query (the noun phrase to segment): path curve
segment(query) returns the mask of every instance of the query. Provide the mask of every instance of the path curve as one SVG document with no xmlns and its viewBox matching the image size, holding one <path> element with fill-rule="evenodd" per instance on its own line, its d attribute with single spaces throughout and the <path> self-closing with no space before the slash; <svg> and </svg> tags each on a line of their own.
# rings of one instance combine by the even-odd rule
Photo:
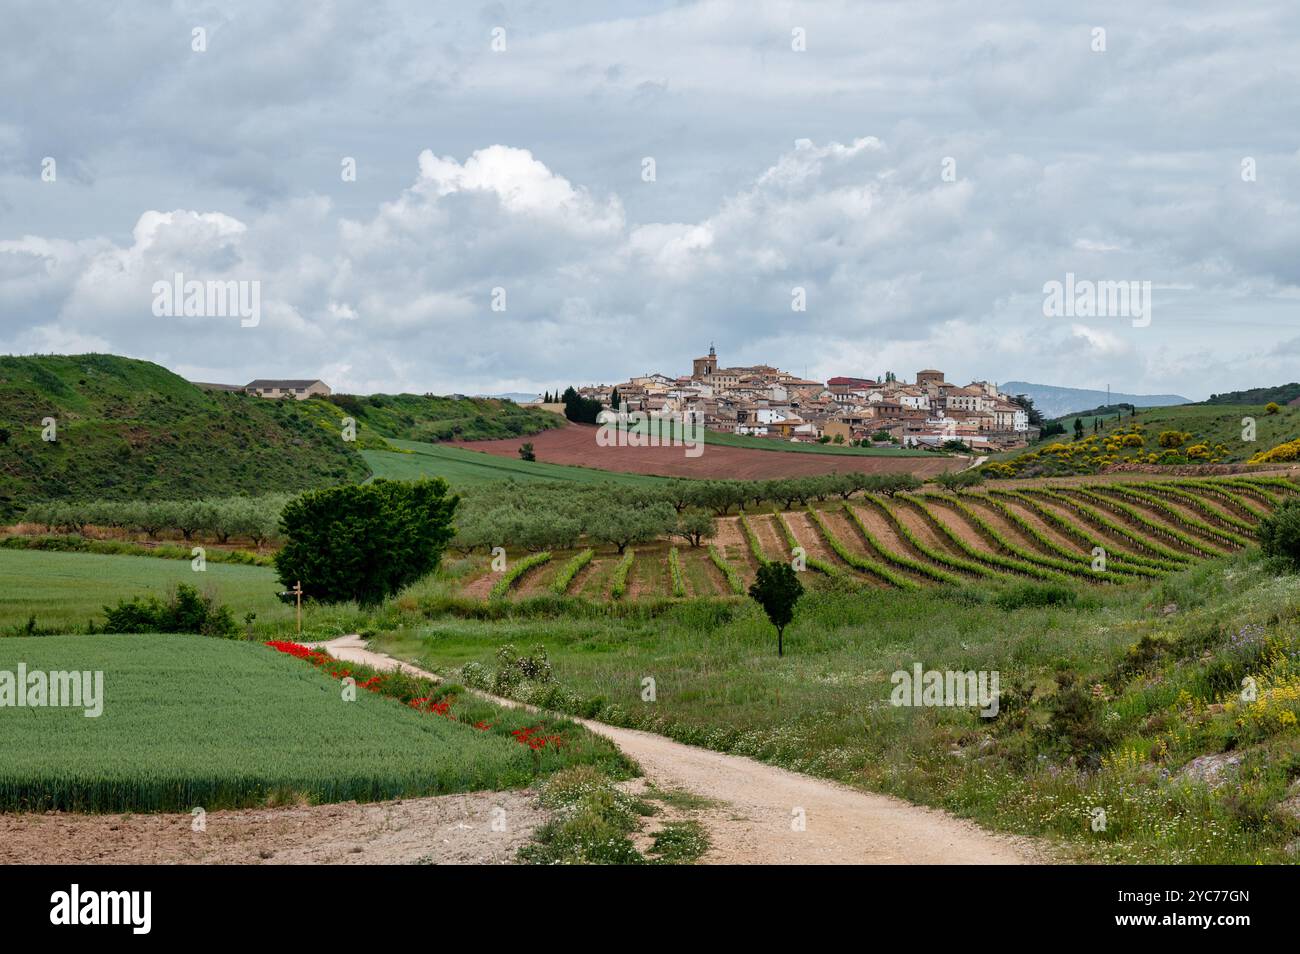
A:
<svg viewBox="0 0 1300 954">
<path fill-rule="evenodd" d="M 647 779 L 666 790 L 683 790 L 718 803 L 696 816 L 708 831 L 713 845 L 702 861 L 723 864 L 1028 864 L 1048 860 L 1029 840 L 985 831 L 972 822 L 888 796 L 863 792 L 746 758 L 682 744 L 656 734 L 570 717 L 593 732 L 608 738 L 639 764 Z M 350 635 L 321 644 L 335 657 L 385 670 L 397 669 L 438 682 L 442 677 L 368 648 L 360 636 Z M 800 811 L 805 822 L 804 831 L 793 830 Z M 489 697 L 502 705 L 521 706 L 512 700 Z"/>
</svg>

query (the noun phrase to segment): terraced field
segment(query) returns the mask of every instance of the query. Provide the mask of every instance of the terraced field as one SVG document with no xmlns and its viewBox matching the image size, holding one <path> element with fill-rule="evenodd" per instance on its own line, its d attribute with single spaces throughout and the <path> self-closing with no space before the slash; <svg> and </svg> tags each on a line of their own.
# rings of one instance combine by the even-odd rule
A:
<svg viewBox="0 0 1300 954">
<path fill-rule="evenodd" d="M 1253 476 L 1115 481 L 1047 481 L 1010 486 L 997 485 L 957 495 L 934 491 L 818 502 L 808 509 L 749 513 L 718 518 L 716 536 L 702 548 L 660 542 L 618 554 L 610 548 L 556 554 L 513 576 L 508 587 L 486 567 L 466 578 L 465 595 L 474 597 L 494 588 L 498 599 L 518 600 L 544 594 L 630 601 L 694 597 L 725 597 L 743 593 L 762 561 L 790 561 L 801 547 L 808 585 L 846 585 L 906 589 L 929 585 L 1027 581 L 1105 586 L 1141 583 L 1200 561 L 1229 554 L 1252 544 L 1258 520 L 1300 489 L 1300 484 L 1283 477 Z"/>
</svg>

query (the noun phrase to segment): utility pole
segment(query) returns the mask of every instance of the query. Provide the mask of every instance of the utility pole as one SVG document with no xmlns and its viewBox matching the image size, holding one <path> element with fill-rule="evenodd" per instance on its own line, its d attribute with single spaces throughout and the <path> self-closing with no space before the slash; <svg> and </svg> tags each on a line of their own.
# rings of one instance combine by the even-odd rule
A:
<svg viewBox="0 0 1300 954">
<path fill-rule="evenodd" d="M 296 581 L 295 586 L 291 592 L 295 594 L 296 600 L 297 633 L 300 639 L 302 634 L 301 617 L 301 601 L 303 593 L 300 581 Z"/>
</svg>

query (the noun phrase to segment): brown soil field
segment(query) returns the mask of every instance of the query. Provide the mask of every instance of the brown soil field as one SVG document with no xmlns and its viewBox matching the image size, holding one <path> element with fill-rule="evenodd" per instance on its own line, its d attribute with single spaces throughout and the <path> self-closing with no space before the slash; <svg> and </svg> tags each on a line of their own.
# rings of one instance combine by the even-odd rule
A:
<svg viewBox="0 0 1300 954">
<path fill-rule="evenodd" d="M 698 457 L 687 457 L 683 447 L 601 447 L 596 444 L 597 426 L 570 424 L 564 427 L 518 438 L 468 442 L 448 442 L 452 446 L 518 460 L 518 449 L 524 442 L 532 442 L 538 461 L 624 473 L 708 479 L 765 479 L 833 473 L 912 473 L 923 479 L 967 465 L 965 457 L 879 457 L 807 453 L 731 447 L 707 444 Z"/>
<path fill-rule="evenodd" d="M 415 864 L 509 864 L 547 816 L 527 792 L 483 792 L 359 804 L 355 802 L 208 812 L 205 832 L 193 832 L 191 814 L 116 814 L 88 815 L 65 813 L 0 814 L 0 864 Z M 496 831 L 492 824 L 497 808 L 506 812 L 506 831 Z"/>
<path fill-rule="evenodd" d="M 1180 530 L 1193 539 L 1200 541 L 1198 545 L 1202 550 L 1211 553 L 1224 553 L 1234 551 L 1238 548 L 1227 541 L 1194 527 L 1186 526 L 1178 526 Z M 1167 515 L 1155 506 L 1117 494 L 1106 494 L 1142 513 L 1150 519 L 1169 523 Z M 1210 520 L 1186 504 L 1175 499 L 1162 498 L 1162 503 L 1171 511 L 1184 517 L 1210 524 Z"/>
<path fill-rule="evenodd" d="M 796 538 L 809 556 L 827 563 L 845 569 L 849 569 L 825 542 L 820 533 L 805 512 L 791 511 L 784 514 L 786 520 Z"/>
<path fill-rule="evenodd" d="M 1000 510 L 989 503 L 987 499 L 966 495 L 963 501 L 969 508 L 989 523 L 1000 528 L 1010 540 L 1027 550 L 1049 557 L 1061 559 L 1061 555 L 1041 543 L 1015 523 L 1007 519 Z M 1018 515 L 1034 526 L 1046 537 L 1075 553 L 1083 553 L 1082 549 L 1061 534 L 1053 532 L 1041 519 L 1035 520 L 1033 514 L 1027 514 L 1021 510 L 1009 507 Z"/>
<path fill-rule="evenodd" d="M 788 562 L 791 557 L 790 548 L 787 544 L 783 533 L 775 524 L 775 517 L 769 514 L 750 514 L 747 518 L 755 533 L 764 554 L 770 560 L 780 562 Z"/>
<path fill-rule="evenodd" d="M 1141 523 L 1125 513 L 1112 510 L 1095 500 L 1081 496 L 1068 490 L 1062 492 L 1072 499 L 1098 510 L 1115 522 L 1139 536 L 1148 537 L 1167 548 L 1193 557 L 1210 556 L 1225 552 L 1207 544 L 1194 546 L 1185 543 L 1175 538 L 1163 534 L 1153 535 Z M 1146 517 L 1164 525 L 1166 521 L 1155 510 L 1135 501 L 1125 499 L 1120 502 Z M 1184 528 L 1180 528 L 1188 538 L 1196 539 L 1196 534 Z"/>
<path fill-rule="evenodd" d="M 749 582 L 756 576 L 757 566 L 751 555 L 742 530 L 739 524 L 739 517 L 723 517 L 716 521 L 717 533 L 713 541 L 725 558 L 736 567 L 737 571 Z"/>
<path fill-rule="evenodd" d="M 997 554 L 997 548 L 986 539 L 975 525 L 969 521 L 963 513 L 941 501 L 928 500 L 924 502 L 929 510 L 939 522 L 949 529 L 969 546 L 982 553 Z M 995 524 L 1002 524 L 999 519 Z"/>
<path fill-rule="evenodd" d="M 1150 557 L 1154 555 L 1130 540 L 1104 527 L 1095 525 L 1086 520 L 1081 519 L 1078 513 L 1057 501 L 1034 496 L 1034 501 L 1049 510 L 1067 519 L 1106 543 L 1106 550 L 1113 555 L 1121 557 L 1136 555 Z M 1111 518 L 1113 522 L 1123 526 L 1123 522 L 1115 518 L 1114 514 L 1107 511 L 1104 515 Z M 1102 508 L 1092 507 L 1100 512 Z"/>
</svg>

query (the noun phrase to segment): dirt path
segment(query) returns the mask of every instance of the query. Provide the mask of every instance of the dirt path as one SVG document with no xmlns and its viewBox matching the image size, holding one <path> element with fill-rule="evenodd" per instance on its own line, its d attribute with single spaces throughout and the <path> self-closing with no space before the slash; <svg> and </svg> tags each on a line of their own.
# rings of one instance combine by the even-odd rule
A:
<svg viewBox="0 0 1300 954">
<path fill-rule="evenodd" d="M 748 759 L 677 743 L 659 735 L 576 719 L 592 731 L 609 738 L 640 765 L 647 779 L 663 790 L 681 790 L 718 803 L 695 816 L 708 831 L 713 846 L 702 861 L 721 864 L 997 864 L 1040 863 L 1047 860 L 1028 840 L 986 832 L 972 823 L 890 797 L 862 792 Z M 366 648 L 359 636 L 345 636 L 324 645 L 337 658 L 385 669 L 396 666 L 435 680 L 440 677 Z"/>
</svg>

